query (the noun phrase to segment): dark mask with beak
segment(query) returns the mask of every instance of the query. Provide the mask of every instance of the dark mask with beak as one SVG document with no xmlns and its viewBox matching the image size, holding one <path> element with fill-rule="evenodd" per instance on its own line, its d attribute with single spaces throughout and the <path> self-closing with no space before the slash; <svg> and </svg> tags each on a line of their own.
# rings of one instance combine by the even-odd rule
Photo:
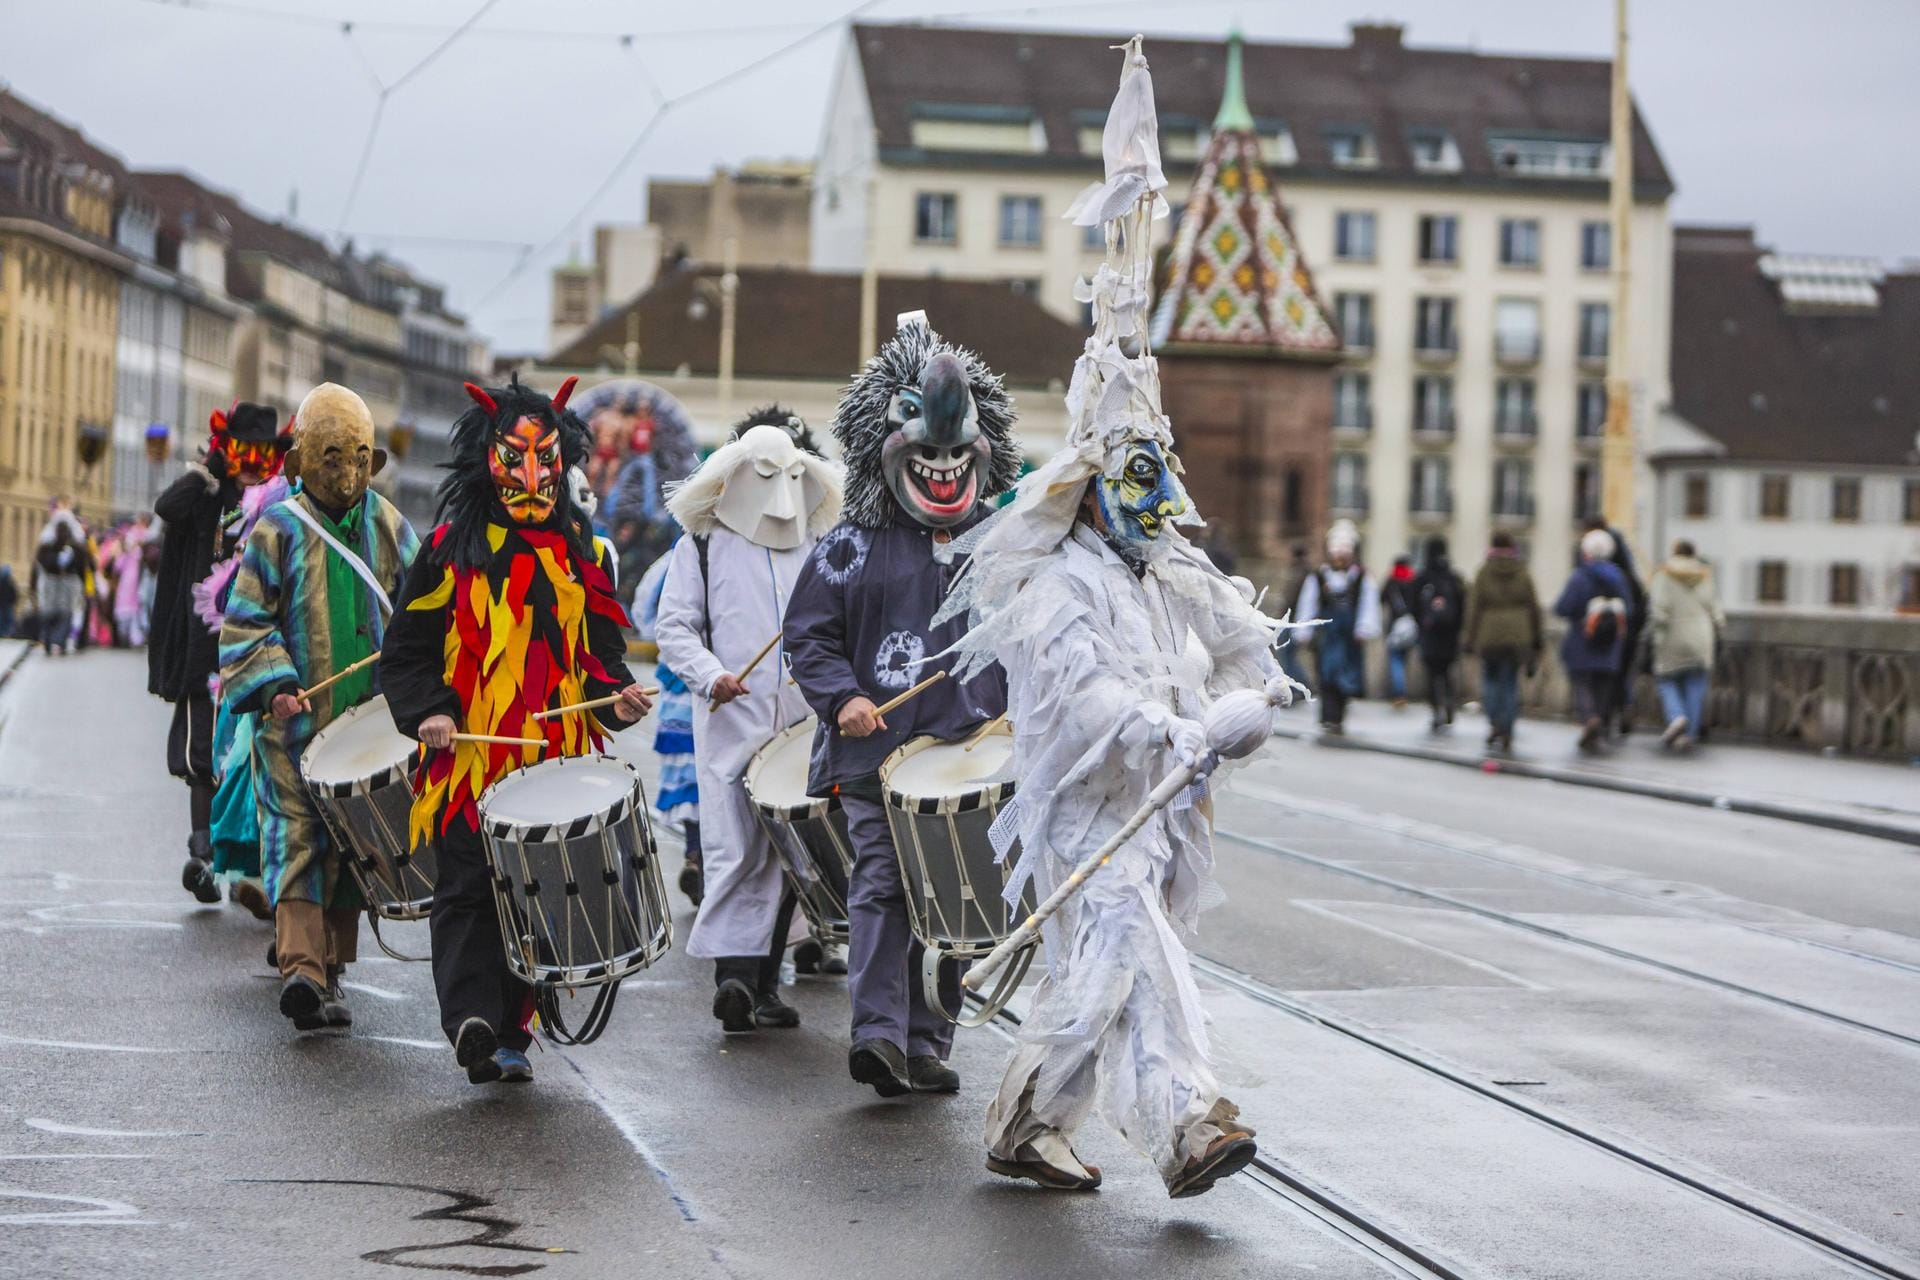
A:
<svg viewBox="0 0 1920 1280">
<path fill-rule="evenodd" d="M 832 425 L 846 460 L 846 517 L 855 524 L 877 529 L 891 521 L 895 508 L 930 529 L 950 528 L 968 520 L 979 503 L 1009 488 L 1019 475 L 1020 454 L 1011 436 L 1012 408 L 1001 382 L 973 353 L 950 346 L 919 319 L 910 319 L 868 364 L 844 394 Z"/>
</svg>

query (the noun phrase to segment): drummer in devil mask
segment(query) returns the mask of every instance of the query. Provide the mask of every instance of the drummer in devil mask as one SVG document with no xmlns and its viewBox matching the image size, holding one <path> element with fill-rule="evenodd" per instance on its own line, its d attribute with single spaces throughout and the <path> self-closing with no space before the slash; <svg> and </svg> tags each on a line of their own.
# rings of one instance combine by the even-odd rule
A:
<svg viewBox="0 0 1920 1280">
<path fill-rule="evenodd" d="M 478 821 L 478 801 L 489 785 L 523 765 L 554 756 L 589 754 L 603 744 L 603 732 L 640 719 L 652 705 L 624 664 L 626 615 L 615 599 L 603 551 L 572 501 L 564 475 L 588 454 L 588 429 L 565 405 L 575 382 L 570 377 L 552 399 L 514 382 L 505 388 L 465 387 L 475 403 L 452 427 L 450 473 L 440 486 L 439 519 L 404 583 L 382 652 L 380 676 L 396 726 L 430 749 L 416 777 L 411 837 L 415 847 L 438 843 L 438 877 L 431 913 L 432 966 L 444 1029 L 471 1083 L 530 1081 L 532 991 L 509 971 Z M 609 713 L 574 712 L 540 722 L 532 717 L 546 709 L 617 694 Z M 545 739 L 546 749 L 453 739 L 456 733 Z"/>
<path fill-rule="evenodd" d="M 935 628 L 931 619 L 960 563 L 938 564 L 933 553 L 985 517 L 985 500 L 1007 489 L 1018 476 L 1021 456 L 1011 434 L 1013 407 L 999 379 L 975 356 L 944 341 L 915 313 L 860 373 L 841 399 L 832 427 L 845 455 L 845 519 L 820 538 L 796 585 L 785 616 L 784 637 L 794 679 L 822 723 L 815 737 L 808 787 L 812 795 L 840 794 L 856 856 L 849 883 L 850 942 L 848 987 L 852 1011 L 851 1076 L 883 1095 L 958 1091 L 959 1075 L 947 1066 L 953 1024 L 925 1006 L 919 975 L 922 947 L 911 933 L 901 875 L 876 774 L 883 759 L 913 736 L 955 740 L 1005 711 L 1005 679 L 996 667 L 966 681 L 943 680 L 883 717 L 876 709 L 937 669 L 924 660 L 950 646 L 965 630 L 960 619 Z M 946 1006 L 957 1007 L 958 974 L 950 969 L 940 976 Z"/>
</svg>

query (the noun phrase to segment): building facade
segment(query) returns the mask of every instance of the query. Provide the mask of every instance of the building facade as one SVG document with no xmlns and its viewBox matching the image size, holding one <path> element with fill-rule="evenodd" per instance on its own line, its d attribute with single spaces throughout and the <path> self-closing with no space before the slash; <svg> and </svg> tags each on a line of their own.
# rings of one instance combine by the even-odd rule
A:
<svg viewBox="0 0 1920 1280">
<path fill-rule="evenodd" d="M 0 558 L 25 582 L 31 553 L 53 498 L 67 497 L 84 520 L 103 521 L 111 514 L 113 495 L 111 452 L 121 281 L 132 264 L 114 245 L 117 162 L 73 130 L 5 91 L 0 93 Z"/>
<path fill-rule="evenodd" d="M 1716 567 L 1720 598 L 1729 610 L 1848 617 L 1920 613 L 1920 377 L 1913 355 L 1920 347 L 1920 273 L 1888 273 L 1870 260 L 1776 254 L 1756 243 L 1751 228 L 1680 228 L 1675 240 L 1673 348 L 1674 404 L 1661 423 L 1653 450 L 1660 548 L 1685 537 Z"/>
<path fill-rule="evenodd" d="M 1358 25 L 1348 46 L 1246 45 L 1246 94 L 1266 169 L 1285 193 L 1285 211 L 1348 352 L 1337 372 L 1329 511 L 1357 520 L 1375 569 L 1435 533 L 1450 534 L 1468 564 L 1496 527 L 1512 532 L 1544 567 L 1565 564 L 1582 518 L 1597 509 L 1612 271 L 1608 214 L 1610 66 L 1604 61 L 1496 56 L 1408 47 L 1396 26 Z M 960 29 L 854 25 L 839 60 L 815 169 L 812 240 L 815 269 L 858 270 L 871 255 L 882 271 L 1004 280 L 1067 319 L 1082 320 L 1073 283 L 1099 266 L 1102 244 L 1060 216 L 1099 170 L 1101 128 L 1115 80 L 1108 49 L 1094 37 Z M 1630 338 L 1636 433 L 1667 400 L 1672 184 L 1645 123 L 1635 121 Z M 1226 43 L 1160 39 L 1149 43 L 1168 178 L 1180 190 L 1205 152 L 1226 72 Z M 1639 490 L 1638 538 L 1650 528 L 1650 472 Z"/>
</svg>

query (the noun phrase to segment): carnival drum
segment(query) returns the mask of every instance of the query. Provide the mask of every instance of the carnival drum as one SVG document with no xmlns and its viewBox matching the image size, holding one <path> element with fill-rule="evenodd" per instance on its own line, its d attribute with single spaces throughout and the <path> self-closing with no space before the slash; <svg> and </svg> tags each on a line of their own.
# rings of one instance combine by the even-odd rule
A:
<svg viewBox="0 0 1920 1280">
<path fill-rule="evenodd" d="M 928 1005 L 967 1025 L 978 1025 L 997 1012 L 1018 986 L 1034 953 L 1031 947 L 1007 967 L 981 1014 L 966 1020 L 945 1009 L 937 991 L 938 965 L 944 959 L 971 960 L 986 955 L 1035 909 L 1030 884 L 1017 907 L 1007 905 L 1003 894 L 1018 854 L 1017 842 L 1003 864 L 988 834 L 1002 806 L 1015 795 L 1012 780 L 990 781 L 1011 761 L 1012 730 L 1002 722 L 985 735 L 963 744 L 923 737 L 910 740 L 884 760 L 879 773 L 889 823 L 901 867 L 911 928 L 926 949 L 922 976 Z"/>
<path fill-rule="evenodd" d="M 436 855 L 431 846 L 415 851 L 409 848 L 409 823 L 413 797 L 408 768 L 419 746 L 395 727 L 384 696 L 376 696 L 336 717 L 316 734 L 299 762 L 303 779 L 327 825 L 347 853 L 347 865 L 376 917 L 393 920 L 416 920 L 428 917 L 436 878 Z"/>
<path fill-rule="evenodd" d="M 849 937 L 847 898 L 852 856 L 845 813 L 837 796 L 824 798 L 807 795 L 810 749 L 816 723 L 811 717 L 776 734 L 751 758 L 744 778 L 756 817 L 771 839 L 814 935 L 823 942 L 846 943 Z"/>
<path fill-rule="evenodd" d="M 590 755 L 546 760 L 514 771 L 491 785 L 479 799 L 480 829 L 494 875 L 495 897 L 510 970 L 538 990 L 608 986 L 649 965 L 672 946 L 671 917 L 640 778 L 631 765 L 610 755 Z M 549 1032 L 559 1028 L 543 1008 Z"/>
</svg>

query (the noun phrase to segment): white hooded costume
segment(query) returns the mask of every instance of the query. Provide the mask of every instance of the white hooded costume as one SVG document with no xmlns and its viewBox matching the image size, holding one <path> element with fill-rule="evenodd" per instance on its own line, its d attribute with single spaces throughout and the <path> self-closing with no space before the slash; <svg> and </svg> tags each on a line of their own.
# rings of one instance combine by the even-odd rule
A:
<svg viewBox="0 0 1920 1280">
<path fill-rule="evenodd" d="M 667 499 L 669 511 L 687 532 L 673 549 L 658 612 L 657 637 L 662 661 L 683 678 L 692 693 L 705 893 L 686 947 L 689 956 L 712 959 L 767 954 L 782 892 L 781 863 L 751 810 L 743 776 L 751 758 L 775 733 L 811 715 L 798 690 L 789 685 L 780 644 L 746 677 L 747 694 L 709 711 L 714 684 L 723 674 L 738 674 L 781 629 L 789 595 L 819 536 L 839 518 L 841 485 L 837 467 L 797 448 L 791 436 L 779 427 L 762 424 L 717 451 Z M 699 539 L 706 542 L 706 574 L 702 575 Z"/>
<path fill-rule="evenodd" d="M 1095 306 L 1095 326 L 1070 385 L 1067 446 L 1020 484 L 1014 502 L 954 547 L 972 556 L 943 613 L 970 610 L 973 626 L 959 646 L 957 674 L 998 660 L 1007 670 L 1018 796 L 994 832 L 1004 854 L 1017 834 L 1022 852 L 1006 896 L 1013 902 L 1030 878 L 1039 901 L 1144 805 L 1154 787 L 1196 753 L 1201 720 L 1216 698 L 1232 690 L 1268 688 L 1278 669 L 1270 648 L 1278 624 L 1255 609 L 1247 582 L 1223 576 L 1173 525 L 1196 522 L 1176 484 L 1168 485 L 1158 535 L 1129 544 L 1129 560 L 1081 514 L 1090 483 L 1118 479 L 1131 451 L 1150 441 L 1176 473 L 1169 423 L 1159 408 L 1158 365 L 1146 351 L 1150 220 L 1163 210 L 1150 78 L 1135 38 L 1105 130 L 1107 178 L 1075 204 L 1082 222 L 1106 221 L 1110 259 L 1084 291 Z M 1157 1164 L 1169 1185 L 1227 1129 L 1244 1132 L 1210 1069 L 1205 1021 L 1185 948 L 1213 886 L 1210 809 L 1204 784 L 1197 784 L 1149 820 L 1044 928 L 1046 968 L 987 1122 L 990 1168 L 1035 1150 L 1049 1165 L 1086 1174 L 1066 1144 L 1095 1103 L 1130 1144 Z"/>
</svg>

